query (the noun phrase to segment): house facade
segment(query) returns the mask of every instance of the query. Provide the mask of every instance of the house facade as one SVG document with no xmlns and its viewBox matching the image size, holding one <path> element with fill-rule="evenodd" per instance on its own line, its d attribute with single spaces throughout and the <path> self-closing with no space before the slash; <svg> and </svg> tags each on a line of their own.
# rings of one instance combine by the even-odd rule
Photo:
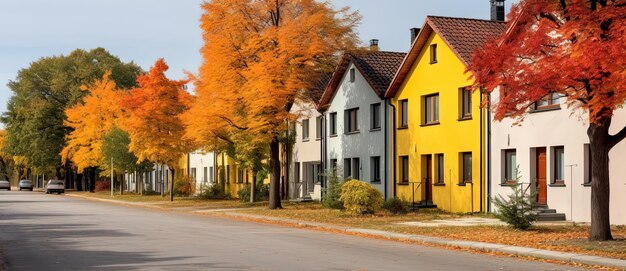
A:
<svg viewBox="0 0 626 271">
<path fill-rule="evenodd" d="M 206 152 L 199 150 L 198 151 L 190 152 L 187 159 L 188 161 L 188 166 L 189 170 L 188 175 L 194 183 L 196 188 L 196 193 L 198 193 L 212 184 L 216 183 L 216 156 L 214 152 Z"/>
<path fill-rule="evenodd" d="M 429 16 L 414 42 L 408 54 L 385 95 L 389 99 L 393 109 L 394 127 L 391 131 L 392 135 L 394 196 L 423 207 L 434 207 L 453 212 L 478 212 L 485 211 L 487 206 L 485 199 L 487 187 L 486 175 L 487 163 L 486 129 L 487 119 L 486 110 L 480 107 L 484 95 L 478 90 L 472 88 L 473 83 L 465 72 L 467 66 L 471 60 L 471 53 L 488 39 L 495 37 L 505 31 L 505 23 L 497 21 Z"/>
<path fill-rule="evenodd" d="M 490 190 L 491 198 L 501 196 L 506 198 L 512 192 L 511 185 L 518 183 L 530 193 L 535 193 L 535 199 L 537 204 L 561 214 L 565 219 L 578 222 L 591 222 L 591 157 L 587 133 L 588 121 L 587 114 L 581 110 L 572 112 L 564 103 L 566 99 L 555 94 L 541 100 L 532 107 L 521 123 L 516 123 L 517 120 L 508 118 L 491 122 L 491 183 Z M 626 224 L 626 200 L 623 196 L 626 192 L 626 158 L 626 142 L 620 142 L 610 152 L 610 220 L 612 224 Z M 611 126 L 610 133 L 614 134 L 626 125 L 626 109 L 616 110 Z M 499 99 L 499 91 L 494 91 L 491 96 L 492 103 L 496 104 Z"/>
<path fill-rule="evenodd" d="M 387 116 L 388 107 L 383 98 L 383 94 L 406 53 L 374 51 L 349 54 L 344 55 L 339 66 L 335 71 L 320 100 L 320 108 L 323 110 L 326 130 L 324 134 L 323 153 L 326 169 L 338 169 L 337 173 L 340 177 L 357 179 L 368 182 L 381 191 L 386 199 L 392 194 L 389 185 L 388 159 Z"/>
</svg>

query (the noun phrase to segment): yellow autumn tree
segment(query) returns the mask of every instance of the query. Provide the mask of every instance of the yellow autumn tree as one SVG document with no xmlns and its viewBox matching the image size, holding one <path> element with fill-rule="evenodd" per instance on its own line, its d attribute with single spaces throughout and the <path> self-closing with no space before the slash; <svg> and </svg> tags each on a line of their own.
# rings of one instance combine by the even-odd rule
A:
<svg viewBox="0 0 626 271">
<path fill-rule="evenodd" d="M 185 91 L 184 87 L 188 80 L 177 81 L 168 79 L 165 74 L 169 68 L 163 59 L 159 59 L 147 74 L 138 77 L 138 87 L 130 90 L 130 94 L 122 100 L 122 108 L 126 111 L 127 116 L 122 123 L 122 128 L 128 132 L 130 139 L 129 150 L 139 158 L 139 162 L 147 160 L 169 166 L 173 180 L 175 176 L 174 167 L 179 157 L 193 148 L 191 141 L 183 139 L 184 128 L 179 116 L 185 109 L 191 98 L 190 94 Z M 173 181 L 170 188 L 170 200 L 173 200 Z"/>
<path fill-rule="evenodd" d="M 100 166 L 103 158 L 103 153 L 102 149 L 104 141 L 104 136 L 116 126 L 116 122 L 120 118 L 122 113 L 120 105 L 121 98 L 124 93 L 122 90 L 117 89 L 115 82 L 110 79 L 111 72 L 106 72 L 101 80 L 97 80 L 91 85 L 82 87 L 83 91 L 87 91 L 88 93 L 81 102 L 65 110 L 67 118 L 64 124 L 72 129 L 66 138 L 67 144 L 61 152 L 62 161 L 66 163 L 70 160 L 75 167 L 80 174 L 87 168 Z"/>
<path fill-rule="evenodd" d="M 354 29 L 361 17 L 356 13 L 351 13 L 348 8 L 336 10 L 328 1 L 302 0 L 222 0 L 206 2 L 202 5 L 204 12 L 201 21 L 204 43 L 202 50 L 203 61 L 196 84 L 197 98 L 184 118 L 188 129 L 187 136 L 205 145 L 221 140 L 230 141 L 237 145 L 246 144 L 248 149 L 261 144 L 269 144 L 271 169 L 270 188 L 270 209 L 281 208 L 279 193 L 280 166 L 278 161 L 279 153 L 279 139 L 286 130 L 286 121 L 290 119 L 289 109 L 300 90 L 310 88 L 323 73 L 331 71 L 336 63 L 338 53 L 355 47 L 358 39 Z M 239 142 L 233 138 L 244 139 Z"/>
</svg>

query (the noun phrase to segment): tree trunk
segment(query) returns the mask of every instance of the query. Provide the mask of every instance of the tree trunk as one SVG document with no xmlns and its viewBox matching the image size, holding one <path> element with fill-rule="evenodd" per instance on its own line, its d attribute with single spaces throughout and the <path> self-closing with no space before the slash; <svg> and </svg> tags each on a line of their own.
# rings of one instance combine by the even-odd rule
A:
<svg viewBox="0 0 626 271">
<path fill-rule="evenodd" d="M 588 134 L 590 142 L 592 183 L 591 196 L 591 230 L 589 238 L 591 240 L 598 241 L 609 240 L 613 239 L 611 234 L 609 208 L 610 198 L 609 161 L 609 153 L 610 149 L 609 142 L 610 137 L 609 130 L 611 119 L 607 119 L 596 123 L 591 123 L 588 129 Z"/>
<path fill-rule="evenodd" d="M 92 168 L 89 169 L 89 174 L 90 178 L 89 182 L 90 190 L 88 191 L 92 192 L 95 192 L 96 174 L 96 169 L 92 167 Z"/>
<path fill-rule="evenodd" d="M 8 171 L 6 163 L 4 160 L 5 159 L 0 159 L 0 163 L 2 167 L 3 170 L 2 171 L 3 176 L 4 174 L 5 180 L 10 181 L 8 174 Z"/>
<path fill-rule="evenodd" d="M 280 189 L 281 167 L 279 159 L 280 154 L 278 138 L 275 136 L 272 141 L 270 145 L 270 152 L 271 174 L 270 182 L 269 209 L 281 209 Z"/>
<path fill-rule="evenodd" d="M 170 197 L 170 201 L 173 201 L 174 199 L 174 186 L 175 174 L 175 170 L 174 168 L 170 168 L 171 173 L 172 177 L 170 181 L 170 187 L 169 191 Z"/>
<path fill-rule="evenodd" d="M 256 172 L 257 171 L 253 170 L 253 174 L 252 179 L 250 190 L 250 201 L 251 203 L 255 202 L 256 190 L 256 183 L 257 181 Z"/>
<path fill-rule="evenodd" d="M 222 156 L 221 158 L 222 162 L 221 173 L 220 173 L 222 177 L 221 179 L 221 183 L 220 184 L 223 191 L 225 191 L 226 187 L 226 178 L 228 178 L 228 176 L 226 174 L 225 156 L 224 152 L 223 154 L 222 152 Z"/>
<path fill-rule="evenodd" d="M 125 178 L 124 173 L 121 173 L 120 176 L 120 195 L 123 195 L 125 187 Z"/>
</svg>

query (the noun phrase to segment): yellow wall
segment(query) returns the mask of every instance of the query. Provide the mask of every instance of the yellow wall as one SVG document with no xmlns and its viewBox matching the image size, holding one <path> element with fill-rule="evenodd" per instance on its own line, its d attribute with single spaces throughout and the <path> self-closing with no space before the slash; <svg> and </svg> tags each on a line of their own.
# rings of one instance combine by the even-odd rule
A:
<svg viewBox="0 0 626 271">
<path fill-rule="evenodd" d="M 252 170 L 248 169 L 244 171 L 243 182 L 238 182 L 238 171 L 239 167 L 234 159 L 233 159 L 224 153 L 219 153 L 216 157 L 217 160 L 218 176 L 217 175 L 218 184 L 221 180 L 221 169 L 227 169 L 226 187 L 226 191 L 230 193 L 232 197 L 237 198 L 239 190 L 249 185 L 253 180 Z M 265 179 L 263 183 L 269 183 L 269 179 Z M 247 174 L 247 180 L 246 177 L 246 172 Z"/>
<path fill-rule="evenodd" d="M 482 109 L 480 107 L 481 95 L 478 90 L 472 93 L 472 119 L 460 121 L 460 89 L 473 84 L 468 79 L 464 65 L 434 31 L 421 51 L 416 61 L 392 101 L 396 108 L 396 123 L 399 128 L 401 112 L 399 100 L 408 99 L 408 129 L 397 129 L 396 164 L 396 196 L 410 202 L 413 196 L 412 189 L 415 188 L 415 201 L 418 202 L 424 198 L 425 188 L 424 178 L 426 173 L 422 161 L 423 155 L 432 155 L 433 184 L 436 180 L 436 154 L 444 154 L 444 186 L 432 185 L 433 202 L 440 209 L 455 212 L 481 212 L 481 197 L 483 206 L 482 210 L 486 210 L 484 197 L 486 188 L 484 181 L 485 169 L 480 177 L 480 161 L 483 160 L 483 169 L 485 164 L 485 148 L 480 152 L 481 132 L 480 118 Z M 439 93 L 439 125 L 422 126 L 423 95 Z M 461 152 L 472 152 L 472 184 L 460 185 L 460 165 Z M 401 163 L 400 156 L 409 156 L 409 182 L 415 184 L 401 185 Z M 430 65 L 430 44 L 437 44 L 438 62 Z M 482 195 L 480 194 L 482 181 Z"/>
</svg>

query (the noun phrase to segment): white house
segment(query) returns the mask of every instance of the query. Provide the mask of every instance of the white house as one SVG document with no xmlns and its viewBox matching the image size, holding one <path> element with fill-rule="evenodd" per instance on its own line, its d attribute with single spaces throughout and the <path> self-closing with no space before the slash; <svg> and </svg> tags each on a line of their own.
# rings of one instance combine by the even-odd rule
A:
<svg viewBox="0 0 626 271">
<path fill-rule="evenodd" d="M 554 210 L 569 220 L 580 222 L 590 222 L 591 205 L 589 140 L 586 131 L 588 126 L 587 115 L 581 111 L 573 113 L 564 103 L 565 99 L 556 94 L 537 103 L 519 125 L 514 125 L 515 119 L 505 119 L 500 122 L 491 120 L 491 133 L 490 194 L 492 198 L 501 195 L 505 197 L 511 193 L 510 184 L 517 175 L 521 176 L 520 182 L 526 187 L 530 186 L 530 190 L 537 193 L 537 203 Z M 610 151 L 610 213 L 611 224 L 626 224 L 626 170 L 626 142 L 621 142 Z M 612 123 L 610 133 L 615 133 L 626 124 L 626 110 L 617 110 Z M 497 103 L 499 94 L 495 90 L 492 94 L 492 103 Z"/>
<path fill-rule="evenodd" d="M 154 165 L 152 170 L 144 173 L 129 173 L 125 174 L 125 190 L 131 192 L 139 192 L 138 190 L 142 188 L 138 183 L 143 182 L 143 192 L 149 192 L 160 193 L 169 191 L 168 184 L 169 186 L 169 167 L 165 165 Z"/>
<path fill-rule="evenodd" d="M 216 160 L 214 152 L 206 152 L 199 150 L 188 154 L 188 167 L 189 171 L 188 174 L 189 176 L 195 184 L 196 188 L 196 192 L 202 191 L 201 189 L 210 185 L 216 182 Z"/>
<path fill-rule="evenodd" d="M 317 109 L 317 102 L 319 98 L 319 91 L 312 90 L 304 97 L 296 100 L 294 104 L 290 109 L 290 113 L 297 116 L 297 120 L 292 124 L 291 131 L 295 133 L 295 141 L 288 153 L 290 153 L 289 182 L 290 198 L 304 198 L 309 197 L 315 200 L 321 199 L 321 183 L 322 175 L 321 146 L 323 134 L 323 121 L 322 116 Z"/>
<path fill-rule="evenodd" d="M 376 187 L 388 198 L 391 192 L 388 157 L 390 142 L 386 135 L 388 130 L 387 118 L 389 110 L 388 105 L 382 97 L 405 56 L 405 53 L 387 52 L 374 50 L 366 52 L 345 54 L 325 90 L 320 101 L 320 107 L 323 111 L 326 127 L 324 143 L 322 147 L 326 169 L 335 168 L 340 169 L 339 175 L 345 178 L 349 177 L 369 182 Z M 374 47 L 377 41 L 373 40 Z"/>
</svg>

